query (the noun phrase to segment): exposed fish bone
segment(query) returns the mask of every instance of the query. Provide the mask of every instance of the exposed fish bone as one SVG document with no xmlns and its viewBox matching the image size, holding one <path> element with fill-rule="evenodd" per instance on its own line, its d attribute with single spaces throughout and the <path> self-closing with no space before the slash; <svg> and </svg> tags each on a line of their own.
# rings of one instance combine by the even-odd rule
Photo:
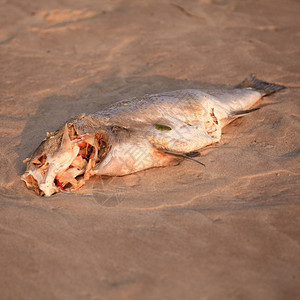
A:
<svg viewBox="0 0 300 300">
<path fill-rule="evenodd" d="M 121 101 L 104 110 L 91 114 L 79 116 L 67 121 L 65 125 L 47 137 L 27 161 L 27 169 L 22 177 L 28 188 L 33 189 L 40 195 L 49 196 L 62 190 L 72 191 L 81 187 L 90 176 L 121 176 L 137 172 L 148 168 L 165 166 L 180 162 L 185 157 L 209 145 L 220 141 L 222 128 L 235 119 L 254 110 L 249 109 L 262 97 L 273 93 L 285 87 L 261 81 L 251 75 L 234 89 L 226 90 L 215 89 L 207 90 L 182 90 L 150 95 Z"/>
</svg>

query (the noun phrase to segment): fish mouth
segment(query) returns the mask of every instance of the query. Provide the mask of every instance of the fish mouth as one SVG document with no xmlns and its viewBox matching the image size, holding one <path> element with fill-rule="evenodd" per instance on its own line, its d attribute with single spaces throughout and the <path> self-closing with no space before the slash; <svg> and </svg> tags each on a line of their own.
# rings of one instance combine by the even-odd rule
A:
<svg viewBox="0 0 300 300">
<path fill-rule="evenodd" d="M 103 161 L 109 152 L 111 148 L 108 141 L 108 136 L 105 131 L 101 130 L 95 133 L 79 134 L 72 124 L 66 124 L 64 132 L 61 136 L 61 141 L 58 149 L 52 153 L 47 153 L 47 150 L 42 154 L 30 160 L 26 171 L 21 178 L 26 184 L 28 188 L 34 190 L 37 195 L 44 196 L 49 196 L 60 191 L 71 192 L 81 187 L 89 178 L 95 174 L 93 169 Z"/>
</svg>

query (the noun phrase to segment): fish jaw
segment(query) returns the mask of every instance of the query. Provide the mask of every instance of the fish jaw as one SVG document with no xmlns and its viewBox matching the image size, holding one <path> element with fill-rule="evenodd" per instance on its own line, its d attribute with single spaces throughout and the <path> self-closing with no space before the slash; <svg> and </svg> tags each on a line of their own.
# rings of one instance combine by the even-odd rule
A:
<svg viewBox="0 0 300 300">
<path fill-rule="evenodd" d="M 70 151 L 60 151 L 60 152 L 55 158 L 51 157 L 50 156 L 49 162 L 49 166 L 50 164 L 47 174 L 46 179 L 43 183 L 41 182 L 39 183 L 39 187 L 41 191 L 43 191 L 46 197 L 50 196 L 58 191 L 58 189 L 56 185 L 55 184 L 56 176 L 62 172 L 66 171 L 77 156 L 79 152 L 80 148 L 76 145 L 74 145 L 74 148 Z"/>
</svg>

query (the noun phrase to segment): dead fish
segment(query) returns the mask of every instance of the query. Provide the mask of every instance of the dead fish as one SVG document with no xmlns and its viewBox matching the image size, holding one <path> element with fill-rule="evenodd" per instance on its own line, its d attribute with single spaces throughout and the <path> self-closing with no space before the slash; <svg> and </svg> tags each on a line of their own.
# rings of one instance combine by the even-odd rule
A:
<svg viewBox="0 0 300 300">
<path fill-rule="evenodd" d="M 69 120 L 55 132 L 47 135 L 47 137 L 26 161 L 28 167 L 22 177 L 29 189 L 33 189 L 36 193 L 47 197 L 62 190 L 72 191 L 80 188 L 92 175 L 105 176 L 122 176 L 150 168 L 165 166 L 178 163 L 184 158 L 190 158 L 192 153 L 198 153 L 201 148 L 220 141 L 222 128 L 235 119 L 257 109 L 249 109 L 260 99 L 286 87 L 262 81 L 251 75 L 233 89 L 196 90 L 194 89 L 173 91 L 160 94 L 147 95 L 118 102 L 104 110 L 91 114 L 79 116 Z"/>
</svg>

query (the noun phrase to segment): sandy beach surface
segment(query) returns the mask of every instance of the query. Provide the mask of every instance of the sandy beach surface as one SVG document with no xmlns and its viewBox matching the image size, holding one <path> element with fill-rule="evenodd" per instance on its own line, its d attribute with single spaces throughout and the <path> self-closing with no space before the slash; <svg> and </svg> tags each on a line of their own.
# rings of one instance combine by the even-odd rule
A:
<svg viewBox="0 0 300 300">
<path fill-rule="evenodd" d="M 300 2 L 296 0 L 198 0 L 155 0 L 151 1 L 125 0 L 64 0 L 60 1 L 0 0 L 0 257 L 0 299 L 203 299 L 207 300 L 230 299 L 300 299 L 300 214 L 299 205 L 300 75 L 300 28 L 299 24 Z M 31 154 L 48 132 L 55 130 L 67 119 L 80 113 L 94 112 L 125 98 L 179 89 L 235 85 L 252 72 L 262 79 L 292 87 L 259 101 L 261 109 L 235 121 L 224 129 L 221 143 L 202 152 L 199 160 L 206 164 L 206 168 L 187 160 L 179 165 L 150 170 L 119 178 L 92 178 L 78 195 L 57 194 L 49 198 L 42 198 L 27 189 L 19 176 L 26 170 L 22 161 Z"/>
</svg>

